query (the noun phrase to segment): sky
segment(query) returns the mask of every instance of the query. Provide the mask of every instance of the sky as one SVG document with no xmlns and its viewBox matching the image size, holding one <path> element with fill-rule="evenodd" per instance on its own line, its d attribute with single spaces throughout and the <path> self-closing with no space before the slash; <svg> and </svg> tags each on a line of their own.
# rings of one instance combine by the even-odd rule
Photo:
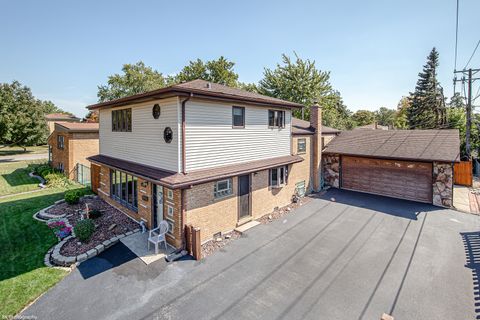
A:
<svg viewBox="0 0 480 320">
<path fill-rule="evenodd" d="M 29 87 L 37 98 L 52 101 L 63 109 L 79 116 L 86 115 L 86 106 L 97 101 L 97 86 L 106 83 L 109 75 L 120 72 L 123 64 L 141 61 L 166 75 L 176 73 L 191 60 L 199 59 L 208 60 L 224 56 L 235 63 L 235 69 L 241 82 L 258 82 L 262 77 L 264 68 L 274 68 L 281 60 L 282 52 L 293 56 L 295 51 L 301 58 L 314 60 L 320 70 L 330 71 L 331 83 L 341 94 L 346 105 L 352 110 L 364 109 L 375 110 L 382 106 L 395 108 L 400 98 L 412 91 L 429 52 L 435 46 L 440 54 L 439 79 L 449 97 L 453 92 L 452 82 L 454 65 L 456 0 L 346 1 L 219 1 L 215 0 L 203 1 L 98 1 L 0 0 L 0 83 L 16 80 Z M 463 68 L 480 37 L 480 0 L 460 0 L 457 70 Z M 480 48 L 470 63 L 470 67 L 480 67 Z"/>
</svg>

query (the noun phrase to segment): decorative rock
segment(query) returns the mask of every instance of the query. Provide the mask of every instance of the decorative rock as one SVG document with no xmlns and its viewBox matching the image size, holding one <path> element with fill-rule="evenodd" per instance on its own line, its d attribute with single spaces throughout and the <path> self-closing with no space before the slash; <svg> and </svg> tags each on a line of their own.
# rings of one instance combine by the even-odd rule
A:
<svg viewBox="0 0 480 320">
<path fill-rule="evenodd" d="M 220 237 L 216 238 L 217 243 L 218 242 L 221 242 L 223 239 Z"/>
<path fill-rule="evenodd" d="M 274 217 L 270 214 L 268 217 L 269 220 L 272 220 L 273 218 Z"/>
<path fill-rule="evenodd" d="M 128 236 L 134 233 L 132 231 L 128 231 L 126 234 L 126 236 Z"/>
<path fill-rule="evenodd" d="M 104 251 L 105 248 L 103 244 L 99 244 L 101 245 L 97 245 L 95 248 L 97 251 L 99 253 L 103 251 Z"/>
<path fill-rule="evenodd" d="M 112 241 L 110 240 L 105 240 L 103 243 L 103 244 L 106 248 L 110 246 L 112 243 Z"/>
<path fill-rule="evenodd" d="M 86 252 L 86 254 L 88 259 L 97 255 L 97 251 L 96 249 L 92 249 Z"/>
<path fill-rule="evenodd" d="M 123 238 L 127 235 L 123 234 L 121 234 L 117 236 L 118 238 L 119 239 Z"/>
<path fill-rule="evenodd" d="M 86 253 L 82 254 L 81 254 L 76 257 L 76 259 L 79 263 L 80 262 L 87 260 L 88 257 Z"/>
<path fill-rule="evenodd" d="M 226 236 L 225 234 L 225 239 L 230 239 L 231 237 L 230 233 L 229 235 L 228 233 Z"/>
<path fill-rule="evenodd" d="M 64 257 L 64 262 L 66 265 L 70 265 L 76 262 L 76 257 L 74 256 L 72 257 Z"/>
<path fill-rule="evenodd" d="M 110 231 L 114 229 L 117 225 L 115 223 L 111 225 L 110 225 L 108 229 Z"/>
</svg>

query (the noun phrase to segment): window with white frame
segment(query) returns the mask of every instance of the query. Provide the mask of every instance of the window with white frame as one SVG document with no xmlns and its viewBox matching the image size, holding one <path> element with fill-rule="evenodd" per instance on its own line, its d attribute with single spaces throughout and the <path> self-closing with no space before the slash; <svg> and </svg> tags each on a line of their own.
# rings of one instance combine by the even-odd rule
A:
<svg viewBox="0 0 480 320">
<path fill-rule="evenodd" d="M 173 195 L 173 190 L 169 189 L 167 189 L 167 198 L 171 200 L 173 200 L 174 196 Z"/>
<path fill-rule="evenodd" d="M 224 197 L 232 194 L 233 193 L 232 180 L 231 178 L 229 179 L 222 180 L 215 182 L 214 189 L 214 196 L 216 199 Z"/>
<path fill-rule="evenodd" d="M 285 128 L 285 111 L 279 110 L 268 110 L 268 126 L 271 128 Z"/>
<path fill-rule="evenodd" d="M 168 205 L 167 208 L 167 214 L 169 217 L 173 217 L 174 213 L 174 210 L 172 206 Z"/>
<path fill-rule="evenodd" d="M 297 153 L 300 154 L 305 153 L 306 151 L 306 140 L 305 138 L 301 138 L 297 140 Z"/>
<path fill-rule="evenodd" d="M 274 168 L 269 170 L 269 185 L 274 188 L 284 187 L 282 186 L 286 185 L 288 176 L 288 166 L 280 166 L 282 167 Z"/>
</svg>

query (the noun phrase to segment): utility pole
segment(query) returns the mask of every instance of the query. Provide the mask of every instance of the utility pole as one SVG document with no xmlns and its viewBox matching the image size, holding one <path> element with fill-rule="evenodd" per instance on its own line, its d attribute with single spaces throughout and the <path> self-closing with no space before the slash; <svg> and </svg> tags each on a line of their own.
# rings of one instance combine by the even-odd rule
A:
<svg viewBox="0 0 480 320">
<path fill-rule="evenodd" d="M 475 69 L 469 68 L 471 69 L 465 69 L 457 71 L 454 71 L 455 74 L 460 73 L 462 74 L 462 78 L 458 80 L 455 76 L 454 83 L 460 81 L 463 83 L 467 82 L 467 88 L 468 92 L 467 94 L 466 117 L 466 124 L 465 151 L 466 155 L 469 160 L 471 156 L 471 147 L 470 143 L 471 129 L 472 102 L 472 85 L 473 81 L 480 79 L 480 78 L 476 78 L 472 77 L 477 73 L 480 72 L 480 69 Z M 464 78 L 466 74 L 467 78 Z"/>
</svg>

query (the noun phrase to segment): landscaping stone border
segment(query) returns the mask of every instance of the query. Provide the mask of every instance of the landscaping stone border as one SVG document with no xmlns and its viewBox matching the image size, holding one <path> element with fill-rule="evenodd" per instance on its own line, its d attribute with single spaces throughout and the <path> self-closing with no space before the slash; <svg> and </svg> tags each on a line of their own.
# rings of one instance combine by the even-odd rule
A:
<svg viewBox="0 0 480 320">
<path fill-rule="evenodd" d="M 140 228 L 136 229 L 116 236 L 104 241 L 103 243 L 98 245 L 94 248 L 90 250 L 85 253 L 75 256 L 63 256 L 60 252 L 62 246 L 69 240 L 74 237 L 71 235 L 65 238 L 50 249 L 46 256 L 44 261 L 47 266 L 51 266 L 54 265 L 66 267 L 70 266 L 76 263 L 80 263 L 98 255 L 106 249 L 117 243 L 121 239 L 127 236 L 129 236 L 135 233 L 140 232 Z"/>
<path fill-rule="evenodd" d="M 41 176 L 37 175 L 35 175 L 33 171 L 29 173 L 29 175 L 30 177 L 38 179 L 40 182 L 38 186 L 43 189 L 44 188 L 46 187 L 46 182 Z"/>
</svg>

